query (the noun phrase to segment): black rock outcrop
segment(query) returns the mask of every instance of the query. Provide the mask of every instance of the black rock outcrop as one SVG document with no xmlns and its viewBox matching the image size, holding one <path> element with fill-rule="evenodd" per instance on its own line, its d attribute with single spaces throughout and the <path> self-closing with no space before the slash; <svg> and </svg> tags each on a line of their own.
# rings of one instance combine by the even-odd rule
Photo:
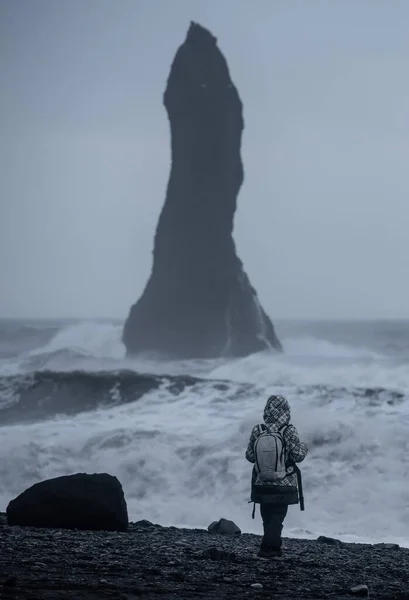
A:
<svg viewBox="0 0 409 600">
<path fill-rule="evenodd" d="M 243 169 L 241 157 L 241 138 L 243 129 L 242 102 L 230 77 L 227 64 L 214 36 L 200 25 L 192 22 L 185 41 L 176 52 L 163 100 L 170 120 L 172 163 L 166 198 L 155 233 L 152 273 L 142 296 L 132 307 L 124 328 L 123 338 L 128 354 L 156 353 L 175 358 L 210 358 L 222 356 L 243 356 L 268 348 L 282 349 L 271 322 L 264 311 L 236 253 L 232 235 L 237 196 L 243 181 Z"/>
<path fill-rule="evenodd" d="M 128 518 L 127 507 L 122 487 L 117 478 L 107 474 L 89 474 L 79 473 L 69 476 L 64 476 L 40 482 L 30 487 L 9 503 L 6 513 L 8 525 L 13 525 L 46 528 L 57 528 L 102 531 L 126 531 L 128 526 Z"/>
<path fill-rule="evenodd" d="M 226 535 L 241 535 L 241 530 L 233 521 L 223 518 L 222 517 L 219 521 L 215 521 L 211 523 L 208 527 L 208 532 L 211 533 Z"/>
</svg>

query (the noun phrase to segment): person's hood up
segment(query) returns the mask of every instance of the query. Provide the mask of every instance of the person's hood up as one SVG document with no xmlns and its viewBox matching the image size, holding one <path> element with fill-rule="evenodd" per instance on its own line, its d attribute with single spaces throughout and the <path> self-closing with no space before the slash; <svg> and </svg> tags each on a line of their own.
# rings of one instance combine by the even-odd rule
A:
<svg viewBox="0 0 409 600">
<path fill-rule="evenodd" d="M 266 403 L 264 411 L 264 420 L 267 425 L 272 425 L 278 429 L 283 426 L 289 424 L 291 417 L 291 413 L 289 404 L 285 397 L 280 395 L 274 395 L 269 397 Z"/>
</svg>

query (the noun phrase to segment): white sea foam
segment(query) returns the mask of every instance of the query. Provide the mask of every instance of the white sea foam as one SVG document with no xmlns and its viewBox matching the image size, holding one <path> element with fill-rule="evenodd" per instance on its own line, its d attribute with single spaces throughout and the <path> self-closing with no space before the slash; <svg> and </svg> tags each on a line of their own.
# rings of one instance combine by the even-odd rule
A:
<svg viewBox="0 0 409 600">
<path fill-rule="evenodd" d="M 260 518 L 253 522 L 248 501 L 251 466 L 244 460 L 244 451 L 252 425 L 259 421 L 267 394 L 277 391 L 287 394 L 292 406 L 294 424 L 311 449 L 303 468 L 306 512 L 293 506 L 285 522 L 285 534 L 303 537 L 315 537 L 322 534 L 352 541 L 397 541 L 405 546 L 409 536 L 409 492 L 405 483 L 409 473 L 409 412 L 406 398 L 399 403 L 373 402 L 371 396 L 356 396 L 356 386 L 409 392 L 409 367 L 372 351 L 308 338 L 284 341 L 287 352 L 285 356 L 264 353 L 239 360 L 159 364 L 125 359 L 120 337 L 121 327 L 108 324 L 88 323 L 65 328 L 44 347 L 19 359 L 19 368 L 33 358 L 46 357 L 42 368 L 49 368 L 54 359 L 67 370 L 79 367 L 97 369 L 124 367 L 146 372 L 195 374 L 210 379 L 229 379 L 228 389 L 223 391 L 206 381 L 173 396 L 165 384 L 136 402 L 90 413 L 36 424 L 0 427 L 0 506 L 5 506 L 9 500 L 28 486 L 42 479 L 80 471 L 92 472 L 105 471 L 118 476 L 124 487 L 132 521 L 143 518 L 164 524 L 203 526 L 222 516 L 234 519 L 244 530 L 261 532 Z"/>
</svg>

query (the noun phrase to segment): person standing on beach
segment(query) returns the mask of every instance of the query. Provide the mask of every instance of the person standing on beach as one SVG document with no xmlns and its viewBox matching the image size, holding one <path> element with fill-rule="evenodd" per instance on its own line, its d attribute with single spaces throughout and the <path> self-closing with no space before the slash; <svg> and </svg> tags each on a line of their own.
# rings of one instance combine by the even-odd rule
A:
<svg viewBox="0 0 409 600">
<path fill-rule="evenodd" d="M 291 414 L 289 403 L 284 396 L 273 395 L 268 398 L 264 410 L 264 423 L 253 427 L 245 455 L 246 459 L 254 464 L 252 478 L 251 501 L 260 504 L 260 511 L 263 523 L 264 534 L 258 556 L 262 558 L 272 558 L 281 556 L 283 522 L 287 514 L 288 506 L 299 502 L 299 494 L 295 464 L 303 461 L 307 454 L 308 450 L 306 445 L 300 441 L 297 430 L 290 422 Z"/>
</svg>

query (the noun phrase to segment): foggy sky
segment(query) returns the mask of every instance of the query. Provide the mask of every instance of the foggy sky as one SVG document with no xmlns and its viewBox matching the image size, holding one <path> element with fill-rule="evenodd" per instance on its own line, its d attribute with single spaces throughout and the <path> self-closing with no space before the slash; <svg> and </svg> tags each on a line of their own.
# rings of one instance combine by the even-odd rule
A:
<svg viewBox="0 0 409 600">
<path fill-rule="evenodd" d="M 170 165 L 169 128 L 161 97 L 176 49 L 183 41 L 191 19 L 211 29 L 228 61 L 232 77 L 244 103 L 245 128 L 243 142 L 245 181 L 239 196 L 235 225 L 238 253 L 270 317 L 343 318 L 409 318 L 408 236 L 409 78 L 408 0 L 211 0 L 0 0 L 0 317 L 124 317 L 144 288 L 151 266 L 154 229 L 164 200 Z"/>
</svg>

